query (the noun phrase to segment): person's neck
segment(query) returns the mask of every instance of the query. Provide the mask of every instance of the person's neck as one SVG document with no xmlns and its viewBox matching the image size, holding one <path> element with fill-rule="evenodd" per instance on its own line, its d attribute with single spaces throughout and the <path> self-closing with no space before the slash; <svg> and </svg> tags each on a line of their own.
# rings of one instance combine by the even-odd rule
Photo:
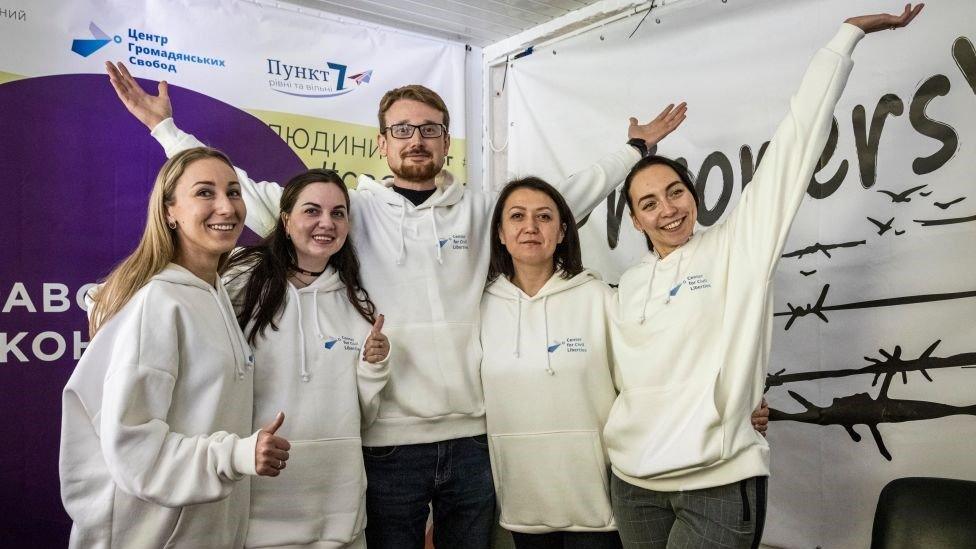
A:
<svg viewBox="0 0 976 549">
<path fill-rule="evenodd" d="M 305 271 L 316 273 L 324 271 L 326 269 L 331 256 L 323 258 L 305 255 L 301 254 L 297 254 L 297 259 L 295 266 Z"/>
<path fill-rule="evenodd" d="M 174 263 L 188 270 L 196 276 L 211 286 L 216 288 L 217 271 L 219 260 L 219 256 L 214 257 L 209 254 L 188 254 L 178 250 L 177 257 L 173 259 Z"/>
<path fill-rule="evenodd" d="M 407 181 L 395 176 L 393 182 L 394 186 L 405 189 L 416 191 L 428 191 L 436 189 L 435 181 L 433 178 L 429 180 L 420 182 L 412 181 Z"/>
<path fill-rule="evenodd" d="M 514 285 L 521 289 L 525 294 L 531 297 L 537 294 L 540 289 L 545 285 L 555 272 L 555 268 L 552 262 L 542 264 L 534 265 L 514 263 L 514 275 L 511 281 Z"/>
</svg>

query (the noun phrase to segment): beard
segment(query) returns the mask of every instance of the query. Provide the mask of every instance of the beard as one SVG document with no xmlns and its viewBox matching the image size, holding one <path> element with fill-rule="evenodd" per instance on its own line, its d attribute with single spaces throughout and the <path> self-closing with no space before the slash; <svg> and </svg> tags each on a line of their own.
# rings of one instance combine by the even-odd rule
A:
<svg viewBox="0 0 976 549">
<path fill-rule="evenodd" d="M 405 181 L 419 183 L 430 181 L 441 171 L 444 163 L 444 158 L 442 157 L 439 162 L 434 162 L 432 153 L 427 162 L 421 164 L 417 164 L 412 162 L 406 162 L 406 156 L 419 152 L 431 153 L 423 149 L 419 150 L 415 149 L 410 151 L 404 151 L 401 155 L 401 164 L 397 167 L 389 166 L 394 175 Z"/>
</svg>

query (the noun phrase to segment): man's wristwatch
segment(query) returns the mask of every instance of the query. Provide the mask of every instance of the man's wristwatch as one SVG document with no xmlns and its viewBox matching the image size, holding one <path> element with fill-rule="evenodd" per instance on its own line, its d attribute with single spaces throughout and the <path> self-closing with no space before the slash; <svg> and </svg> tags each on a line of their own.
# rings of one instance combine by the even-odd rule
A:
<svg viewBox="0 0 976 549">
<path fill-rule="evenodd" d="M 632 138 L 627 141 L 627 144 L 634 147 L 640 154 L 642 158 L 646 157 L 650 154 L 653 154 L 654 150 L 649 150 L 646 143 L 643 139 L 639 138 Z"/>
</svg>

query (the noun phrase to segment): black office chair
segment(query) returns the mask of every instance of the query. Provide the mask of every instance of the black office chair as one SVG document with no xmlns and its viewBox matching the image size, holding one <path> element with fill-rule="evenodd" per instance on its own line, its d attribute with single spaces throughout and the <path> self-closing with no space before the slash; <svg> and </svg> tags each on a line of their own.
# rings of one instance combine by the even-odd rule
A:
<svg viewBox="0 0 976 549">
<path fill-rule="evenodd" d="M 873 525 L 871 549 L 905 549 L 909 548 L 940 549 L 976 549 L 976 482 L 952 479 L 919 477 L 895 479 L 886 485 L 880 494 Z"/>
</svg>

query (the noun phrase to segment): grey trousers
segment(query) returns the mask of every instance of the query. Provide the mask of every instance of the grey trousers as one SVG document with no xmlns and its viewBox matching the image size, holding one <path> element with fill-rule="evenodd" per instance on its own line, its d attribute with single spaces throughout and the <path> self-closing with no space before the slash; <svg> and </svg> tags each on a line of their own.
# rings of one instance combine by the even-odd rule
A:
<svg viewBox="0 0 976 549">
<path fill-rule="evenodd" d="M 755 477 L 727 485 L 704 489 L 679 492 L 657 492 L 634 486 L 611 474 L 611 497 L 613 510 L 624 548 L 682 549 L 687 548 L 758 548 L 762 535 L 766 511 L 767 477 Z"/>
</svg>

